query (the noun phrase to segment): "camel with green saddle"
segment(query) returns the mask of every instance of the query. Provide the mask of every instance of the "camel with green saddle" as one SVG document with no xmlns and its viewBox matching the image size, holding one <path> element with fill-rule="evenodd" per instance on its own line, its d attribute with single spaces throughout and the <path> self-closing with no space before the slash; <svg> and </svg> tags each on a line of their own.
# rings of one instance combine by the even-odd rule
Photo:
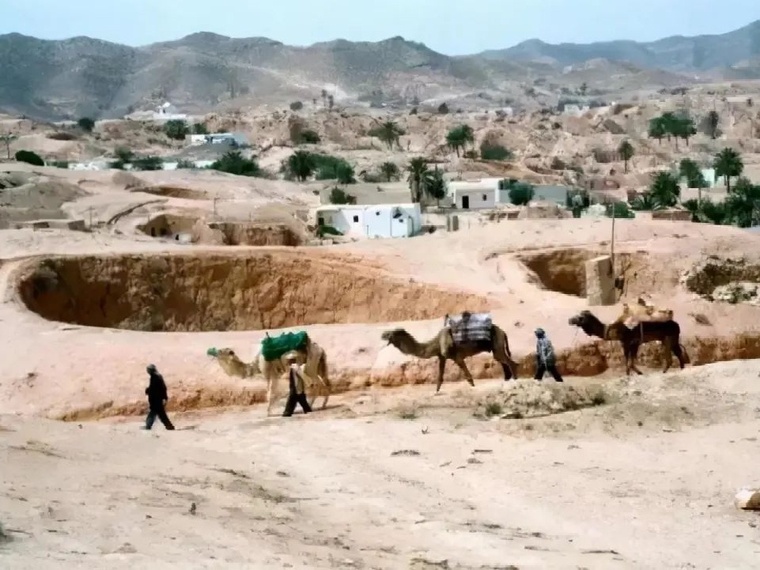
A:
<svg viewBox="0 0 760 570">
<path fill-rule="evenodd" d="M 326 353 L 318 344 L 310 339 L 305 331 L 293 333 L 285 333 L 272 337 L 267 334 L 262 341 L 260 349 L 251 363 L 243 363 L 232 348 L 209 348 L 206 354 L 215 358 L 223 370 L 230 376 L 244 378 L 251 378 L 257 375 L 263 375 L 267 382 L 267 415 L 271 415 L 273 405 L 282 394 L 279 387 L 280 381 L 289 370 L 287 359 L 293 354 L 299 367 L 298 373 L 303 377 L 307 397 L 311 406 L 319 395 L 323 397 L 322 410 L 326 407 L 332 388 L 329 378 Z"/>
<path fill-rule="evenodd" d="M 474 380 L 465 363 L 465 358 L 489 351 L 502 366 L 505 380 L 517 379 L 518 365 L 512 358 L 506 332 L 493 323 L 490 313 L 476 313 L 464 312 L 458 315 L 445 315 L 444 320 L 444 327 L 432 338 L 424 342 L 419 342 L 403 328 L 384 331 L 381 336 L 382 340 L 395 347 L 402 353 L 424 359 L 437 358 L 439 364 L 436 393 L 440 392 L 447 359 L 453 360 L 461 370 L 470 386 L 474 386 Z"/>
</svg>

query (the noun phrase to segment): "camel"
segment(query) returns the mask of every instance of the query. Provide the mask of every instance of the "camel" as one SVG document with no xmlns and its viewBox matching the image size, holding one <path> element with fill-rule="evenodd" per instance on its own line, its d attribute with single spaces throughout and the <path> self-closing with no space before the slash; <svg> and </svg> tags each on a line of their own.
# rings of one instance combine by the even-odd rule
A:
<svg viewBox="0 0 760 570">
<path fill-rule="evenodd" d="M 673 353 L 678 359 L 681 370 L 689 361 L 689 357 L 684 346 L 680 344 L 680 325 L 672 319 L 665 321 L 641 321 L 632 329 L 627 327 L 620 319 L 608 325 L 604 324 L 587 309 L 568 320 L 569 324 L 581 328 L 588 336 L 595 336 L 604 340 L 617 340 L 622 344 L 626 365 L 626 375 L 630 375 L 631 369 L 641 376 L 642 372 L 636 367 L 636 359 L 640 345 L 646 343 L 654 341 L 660 341 L 665 349 L 665 365 L 663 373 L 667 372 L 671 366 Z"/>
<path fill-rule="evenodd" d="M 490 352 L 503 368 L 505 380 L 517 379 L 518 364 L 511 357 L 507 335 L 504 330 L 494 324 L 490 324 L 490 340 L 455 342 L 451 326 L 446 325 L 432 339 L 420 344 L 414 337 L 403 328 L 399 328 L 383 332 L 381 336 L 382 340 L 395 347 L 402 353 L 424 359 L 437 357 L 439 364 L 436 394 L 440 391 L 447 359 L 453 360 L 461 369 L 470 385 L 474 387 L 474 380 L 465 363 L 466 358 L 485 352 Z"/>
<path fill-rule="evenodd" d="M 267 415 L 271 415 L 272 408 L 279 394 L 279 382 L 289 368 L 285 362 L 286 354 L 279 359 L 271 361 L 265 360 L 260 350 L 252 362 L 248 364 L 241 361 L 232 349 L 228 348 L 221 349 L 209 349 L 208 354 L 215 357 L 223 370 L 230 376 L 245 378 L 250 378 L 258 374 L 263 375 L 267 381 L 267 399 L 268 403 Z M 317 343 L 308 339 L 305 349 L 297 350 L 297 363 L 302 366 L 302 374 L 305 381 L 307 394 L 311 396 L 309 404 L 312 405 L 319 395 L 323 396 L 322 410 L 326 408 L 332 389 L 331 383 L 329 379 L 326 353 Z"/>
</svg>

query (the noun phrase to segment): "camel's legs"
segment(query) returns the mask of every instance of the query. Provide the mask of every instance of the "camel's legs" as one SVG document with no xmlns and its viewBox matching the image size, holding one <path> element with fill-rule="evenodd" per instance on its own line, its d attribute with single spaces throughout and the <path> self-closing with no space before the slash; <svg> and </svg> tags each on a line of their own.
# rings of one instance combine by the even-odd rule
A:
<svg viewBox="0 0 760 570">
<path fill-rule="evenodd" d="M 474 387 L 474 380 L 465 363 L 463 358 L 459 357 L 455 357 L 453 360 L 459 367 L 465 375 L 467 381 L 470 385 Z"/>
<path fill-rule="evenodd" d="M 436 394 L 440 391 L 442 385 L 446 362 L 446 358 L 442 356 L 438 356 L 438 360 L 439 358 L 438 376 L 436 388 Z"/>
<path fill-rule="evenodd" d="M 679 362 L 680 367 L 682 370 L 685 366 L 685 358 L 684 351 L 681 347 L 677 340 L 672 349 L 673 353 L 675 354 Z"/>
<path fill-rule="evenodd" d="M 625 364 L 626 372 L 626 376 L 630 376 L 631 369 L 631 365 L 630 348 L 627 344 L 623 343 L 624 360 Z"/>
<path fill-rule="evenodd" d="M 637 357 L 640 346 L 640 343 L 634 343 L 630 348 L 630 368 L 634 371 L 639 375 L 643 374 L 636 365 Z"/>
</svg>

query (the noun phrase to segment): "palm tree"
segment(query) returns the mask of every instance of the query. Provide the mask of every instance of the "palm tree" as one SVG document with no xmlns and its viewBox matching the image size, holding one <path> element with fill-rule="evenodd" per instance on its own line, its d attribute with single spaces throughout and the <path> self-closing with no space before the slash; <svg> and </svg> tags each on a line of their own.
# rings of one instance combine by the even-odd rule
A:
<svg viewBox="0 0 760 570">
<path fill-rule="evenodd" d="M 663 206 L 651 192 L 644 192 L 635 199 L 631 205 L 632 209 L 640 211 L 653 211 L 662 209 Z"/>
<path fill-rule="evenodd" d="M 741 175 L 743 171 L 743 162 L 738 152 L 731 148 L 725 148 L 715 156 L 713 165 L 716 176 L 723 176 L 728 193 L 731 193 L 730 181 L 732 177 L 737 177 Z"/>
<path fill-rule="evenodd" d="M 299 150 L 289 157 L 287 161 L 287 165 L 289 170 L 299 181 L 303 182 L 313 174 L 316 168 L 315 160 L 312 154 L 306 151 Z"/>
<path fill-rule="evenodd" d="M 413 203 L 419 203 L 430 176 L 427 159 L 420 157 L 416 157 L 411 159 L 406 169 L 409 174 L 407 180 L 410 186 L 411 196 Z"/>
<path fill-rule="evenodd" d="M 652 182 L 649 189 L 652 199 L 664 207 L 671 207 L 676 204 L 680 195 L 680 189 L 677 178 L 669 172 L 665 171 L 653 173 Z"/>
<path fill-rule="evenodd" d="M 389 149 L 393 149 L 394 144 L 400 147 L 399 137 L 406 133 L 393 121 L 387 121 L 371 132 L 371 134 L 375 136 L 388 145 Z"/>
<path fill-rule="evenodd" d="M 701 190 L 708 185 L 706 180 L 701 170 L 695 161 L 687 158 L 682 160 L 679 165 L 679 172 L 682 177 L 686 178 L 688 187 L 691 188 L 698 188 L 698 203 L 701 203 Z"/>
<path fill-rule="evenodd" d="M 624 165 L 625 173 L 628 173 L 628 163 L 630 159 L 634 156 L 635 152 L 634 148 L 628 140 L 623 140 L 618 148 L 618 152 L 624 161 Z"/>
<path fill-rule="evenodd" d="M 447 143 L 451 149 L 456 151 L 457 157 L 459 157 L 460 149 L 464 149 L 468 143 L 470 144 L 474 143 L 474 130 L 468 125 L 461 125 L 449 131 L 446 138 Z"/>
<path fill-rule="evenodd" d="M 380 171 L 385 178 L 389 182 L 399 177 L 399 168 L 395 163 L 391 162 L 385 162 L 380 165 Z"/>
<path fill-rule="evenodd" d="M 439 170 L 436 164 L 436 166 L 432 173 L 426 178 L 426 182 L 424 188 L 425 193 L 432 198 L 435 199 L 437 204 L 446 196 L 446 183 L 443 176 L 443 171 Z"/>
</svg>

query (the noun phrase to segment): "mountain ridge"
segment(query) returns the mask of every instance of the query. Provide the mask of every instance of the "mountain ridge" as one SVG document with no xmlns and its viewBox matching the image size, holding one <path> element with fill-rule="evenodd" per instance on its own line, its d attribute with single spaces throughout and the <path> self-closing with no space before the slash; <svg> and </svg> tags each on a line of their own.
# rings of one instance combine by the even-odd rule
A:
<svg viewBox="0 0 760 570">
<path fill-rule="evenodd" d="M 509 48 L 457 56 L 444 55 L 419 42 L 396 36 L 376 42 L 356 42 L 340 39 L 294 47 L 266 37 L 234 38 L 202 30 L 178 39 L 134 47 L 82 35 L 61 40 L 45 40 L 17 33 L 0 34 L 0 111 L 45 118 L 114 117 L 169 99 L 190 112 L 204 112 L 225 104 L 316 99 L 324 88 L 341 101 L 382 94 L 387 100 L 409 101 L 454 98 L 470 93 L 486 93 L 497 101 L 513 100 L 532 90 L 531 85 L 575 85 L 566 68 L 594 59 L 631 64 L 640 70 L 626 69 L 626 73 L 653 78 L 651 87 L 693 83 L 693 73 L 724 68 L 728 77 L 760 78 L 760 66 L 743 65 L 760 57 L 760 20 L 726 34 L 670 37 L 643 43 L 627 40 L 581 44 L 550 44 L 538 39 L 527 40 Z M 606 76 L 599 70 L 598 92 L 616 89 L 605 86 Z M 587 73 L 581 79 L 591 87 L 596 80 Z"/>
</svg>

